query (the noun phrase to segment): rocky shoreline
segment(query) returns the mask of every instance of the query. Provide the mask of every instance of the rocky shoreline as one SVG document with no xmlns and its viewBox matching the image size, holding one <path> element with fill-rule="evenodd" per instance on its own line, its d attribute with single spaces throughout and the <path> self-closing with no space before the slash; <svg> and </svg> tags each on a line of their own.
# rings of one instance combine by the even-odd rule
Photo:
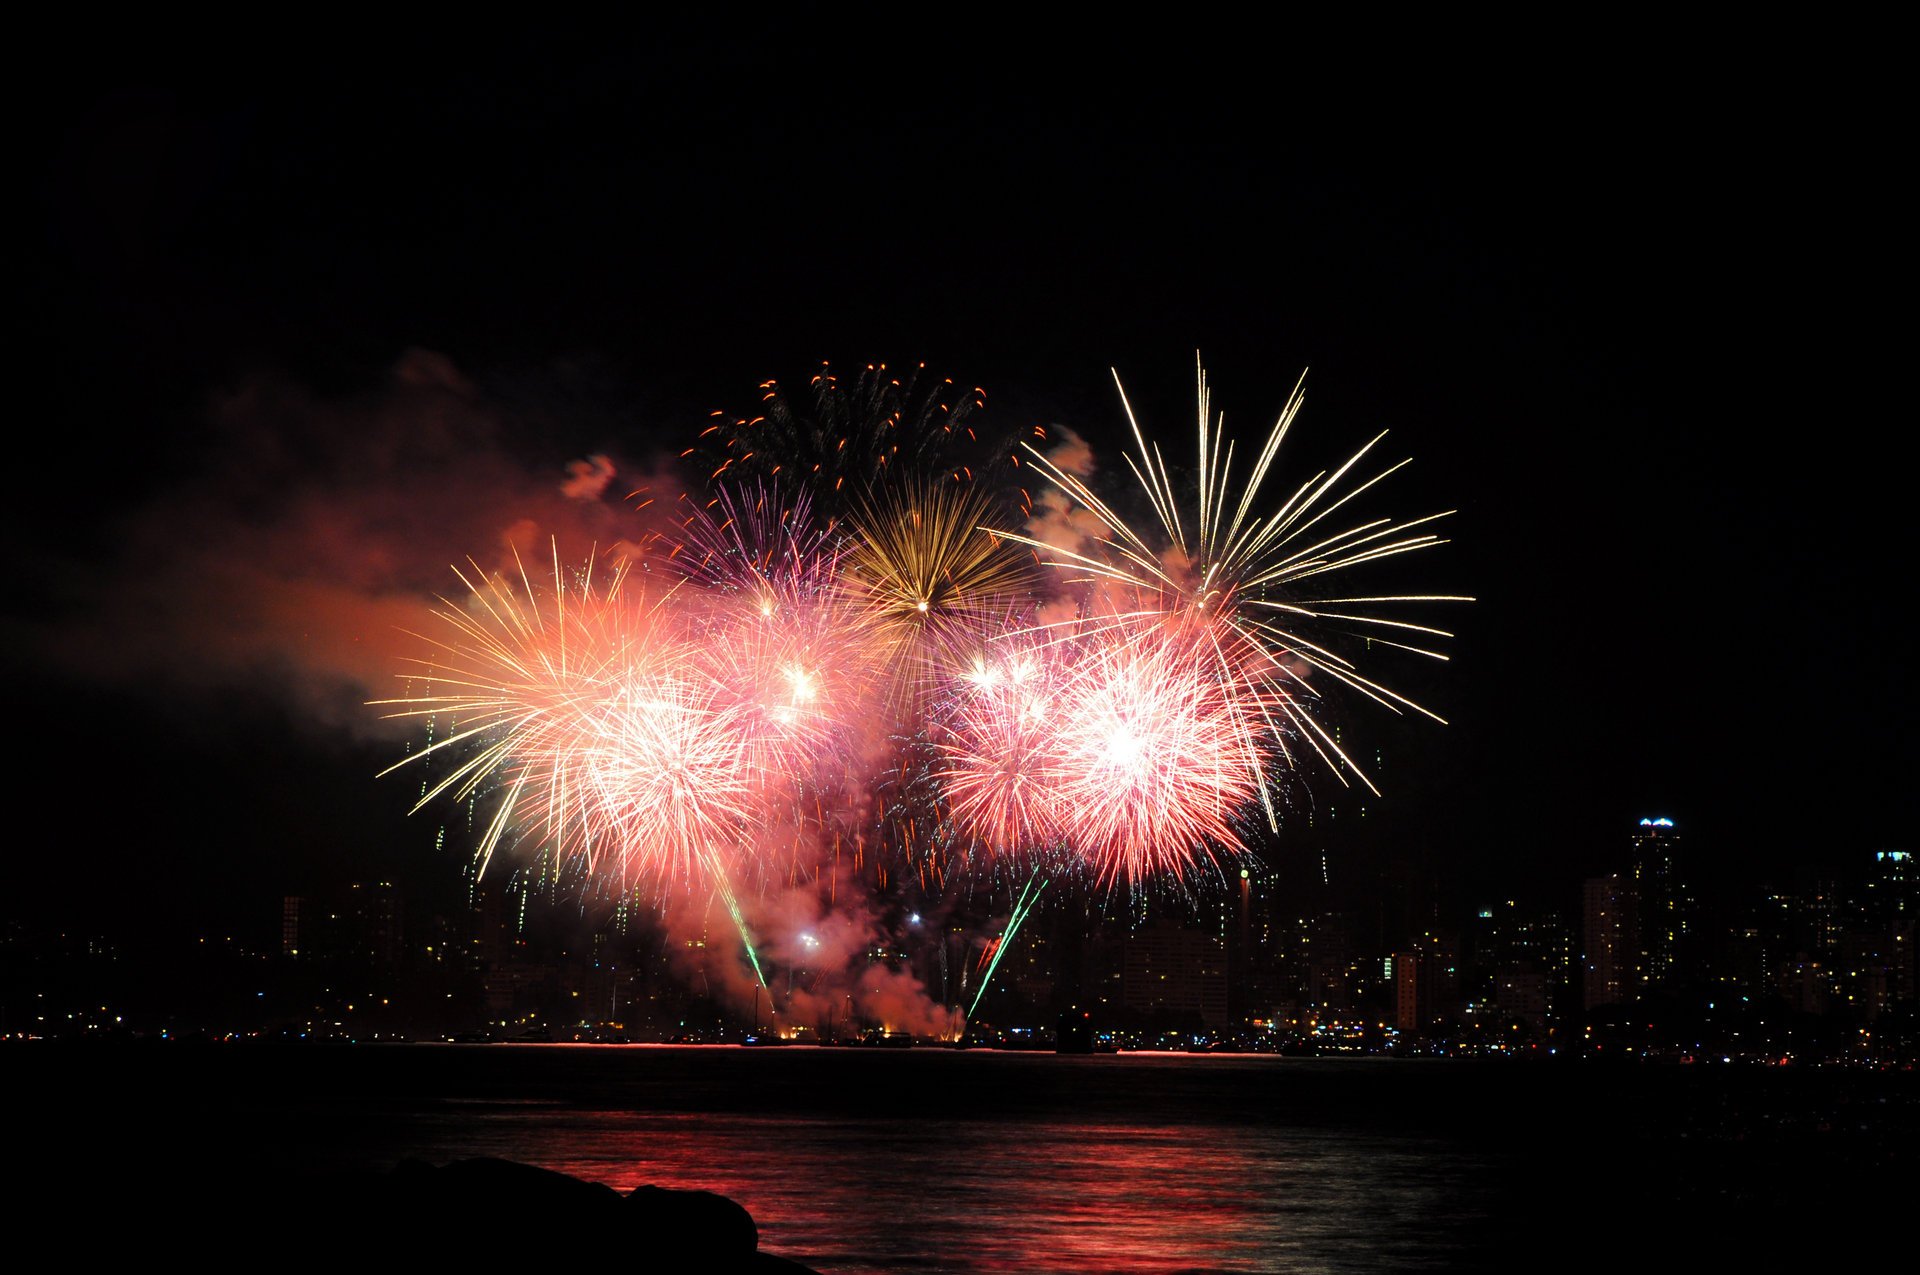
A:
<svg viewBox="0 0 1920 1275">
<path fill-rule="evenodd" d="M 493 1270 L 503 1265 L 597 1267 L 627 1275 L 699 1275 L 710 1272 L 750 1275 L 819 1275 L 808 1266 L 758 1250 L 758 1228 L 746 1207 L 717 1193 L 642 1185 L 627 1192 L 527 1164 L 492 1158 L 462 1159 L 438 1166 L 409 1159 L 388 1173 L 313 1170 L 286 1176 L 218 1155 L 211 1145 L 183 1148 L 166 1162 L 101 1161 L 99 1144 L 79 1141 L 64 1148 L 75 1159 L 62 1166 L 47 1160 L 15 1195 L 21 1227 L 73 1254 L 100 1258 L 294 1262 L 305 1268 L 442 1270 L 453 1264 Z M 98 1190 L 76 1189 L 85 1170 L 78 1161 L 89 1161 Z"/>
</svg>

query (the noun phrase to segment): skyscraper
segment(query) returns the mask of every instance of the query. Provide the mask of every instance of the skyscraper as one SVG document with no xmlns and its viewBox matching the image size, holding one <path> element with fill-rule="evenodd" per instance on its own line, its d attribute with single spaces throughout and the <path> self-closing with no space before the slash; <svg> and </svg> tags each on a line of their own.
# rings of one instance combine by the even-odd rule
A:
<svg viewBox="0 0 1920 1275">
<path fill-rule="evenodd" d="M 1875 970 L 1872 1009 L 1876 1013 L 1913 1000 L 1917 984 L 1916 929 L 1920 922 L 1920 878 L 1912 851 L 1883 850 L 1875 852 L 1862 906 L 1864 929 L 1871 938 L 1871 958 Z"/>
<path fill-rule="evenodd" d="M 1130 1010 L 1146 1014 L 1163 1013 L 1193 1016 L 1210 1028 L 1228 1026 L 1226 950 L 1218 935 L 1160 920 L 1131 933 L 1125 942 L 1121 1002 Z"/>
<path fill-rule="evenodd" d="M 1639 946 L 1637 897 L 1631 880 L 1617 873 L 1583 882 L 1582 1006 L 1589 1010 L 1601 1005 L 1630 1003 L 1637 998 L 1636 970 Z"/>
<path fill-rule="evenodd" d="M 1643 994 L 1671 986 L 1687 972 L 1683 963 L 1691 923 L 1692 901 L 1685 883 L 1679 858 L 1679 836 L 1670 817 L 1642 818 L 1633 839 L 1633 882 L 1637 903 L 1638 948 L 1635 972 L 1638 993 Z"/>
<path fill-rule="evenodd" d="M 1912 917 L 1920 908 L 1920 877 L 1913 852 L 1899 850 L 1881 850 L 1874 853 L 1874 862 L 1866 884 L 1866 908 L 1875 920 L 1895 920 Z"/>
<path fill-rule="evenodd" d="M 297 957 L 300 951 L 301 939 L 301 912 L 303 899 L 299 896 L 283 896 L 281 932 L 281 956 L 286 957 Z"/>
</svg>

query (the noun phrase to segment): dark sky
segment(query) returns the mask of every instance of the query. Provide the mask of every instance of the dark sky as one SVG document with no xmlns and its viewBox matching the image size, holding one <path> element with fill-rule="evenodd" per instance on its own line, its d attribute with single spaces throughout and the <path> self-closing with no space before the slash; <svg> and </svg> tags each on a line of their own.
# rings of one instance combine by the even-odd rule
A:
<svg viewBox="0 0 1920 1275">
<path fill-rule="evenodd" d="M 7 652 L 17 686 L 13 912 L 145 910 L 152 900 L 217 919 L 325 874 L 367 872 L 424 835 L 370 777 L 394 747 L 261 683 L 149 665 L 117 677 L 116 631 L 139 644 L 138 580 L 168 571 L 165 530 L 256 455 L 273 455 L 238 506 L 271 528 L 277 488 L 304 493 L 303 446 L 337 468 L 357 444 L 336 436 L 376 417 L 406 351 L 434 351 L 492 408 L 486 448 L 558 483 L 569 461 L 600 450 L 639 462 L 684 445 L 710 408 L 744 406 L 766 376 L 801 377 L 815 362 L 920 361 L 987 389 L 996 420 L 1068 423 L 1112 458 L 1122 420 L 1106 369 L 1117 366 L 1149 427 L 1185 445 L 1196 347 L 1241 435 L 1263 429 L 1303 366 L 1312 366 L 1300 446 L 1318 460 L 1390 426 L 1390 448 L 1417 462 L 1392 490 L 1395 513 L 1458 507 L 1453 543 L 1419 566 L 1432 586 L 1474 594 L 1444 676 L 1415 675 L 1454 725 L 1382 731 L 1389 816 L 1462 881 L 1548 889 L 1618 864 L 1633 819 L 1672 813 L 1708 864 L 1844 864 L 1915 837 L 1912 639 L 1899 621 L 1912 580 L 1906 398 L 1890 385 L 1908 272 L 1890 82 L 1860 51 L 1757 37 L 1622 32 L 1509 61 L 1490 32 L 1413 32 L 1399 53 L 1338 40 L 1283 49 L 1226 28 L 1039 41 L 1032 32 L 728 26 L 574 38 L 350 32 L 231 57 L 187 30 L 60 44 L 12 118 L 28 216 L 17 234 L 23 317 Z M 282 398 L 334 406 L 288 442 L 270 405 Z M 48 653 L 91 629 L 85 669 Z"/>
</svg>

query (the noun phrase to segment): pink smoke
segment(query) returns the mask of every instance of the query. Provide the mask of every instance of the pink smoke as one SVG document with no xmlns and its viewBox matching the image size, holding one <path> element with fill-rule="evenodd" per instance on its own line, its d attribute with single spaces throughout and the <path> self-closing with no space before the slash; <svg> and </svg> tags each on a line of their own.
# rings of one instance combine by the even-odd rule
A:
<svg viewBox="0 0 1920 1275">
<path fill-rule="evenodd" d="M 332 728 L 381 729 L 363 702 L 390 693 L 404 658 L 421 654 L 419 631 L 435 598 L 466 592 L 450 569 L 473 555 L 483 572 L 517 570 L 516 554 L 537 573 L 556 552 L 571 562 L 645 538 L 644 522 L 624 499 L 630 487 L 666 484 L 645 472 L 612 485 L 623 467 L 604 454 L 533 469 L 507 452 L 503 413 L 442 355 L 412 350 L 398 360 L 384 385 L 359 395 L 323 396 L 278 377 L 256 376 L 218 397 L 208 411 L 215 438 L 200 475 L 134 509 L 123 528 L 120 559 L 107 580 L 90 579 L 75 615 L 37 635 L 47 659 L 89 678 L 161 689 L 248 685 L 293 698 L 308 718 Z"/>
<path fill-rule="evenodd" d="M 859 882 L 843 878 L 834 889 L 825 879 L 742 894 L 737 900 L 770 986 L 761 988 L 720 891 L 710 885 L 678 889 L 662 907 L 675 972 L 684 982 L 719 999 L 744 1018 L 758 1005 L 761 1026 L 775 1030 L 808 1027 L 818 1039 L 854 1036 L 872 1028 L 927 1039 L 952 1037 L 964 1024 L 958 1008 L 940 1005 L 917 977 L 888 963 L 888 938 Z"/>
</svg>

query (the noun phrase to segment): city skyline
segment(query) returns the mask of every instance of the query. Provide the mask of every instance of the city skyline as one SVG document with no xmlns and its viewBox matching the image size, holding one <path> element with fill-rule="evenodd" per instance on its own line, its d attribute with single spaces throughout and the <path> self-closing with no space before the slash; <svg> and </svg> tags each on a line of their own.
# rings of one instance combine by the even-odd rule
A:
<svg viewBox="0 0 1920 1275">
<path fill-rule="evenodd" d="M 1702 888 L 1690 878 L 1682 828 L 1664 817 L 1645 817 L 1619 842 L 1619 872 L 1577 883 L 1546 903 L 1496 897 L 1465 911 L 1419 897 L 1295 895 L 1263 872 L 1212 898 L 1105 909 L 1097 895 L 1069 887 L 1016 932 L 989 908 L 904 916 L 901 928 L 875 936 L 856 962 L 913 977 L 943 1009 L 938 1020 L 895 1019 L 846 994 L 821 1017 L 813 992 L 823 975 L 801 960 L 767 967 L 772 986 L 748 1013 L 706 980 L 738 955 L 724 914 L 697 933 L 672 934 L 635 901 L 588 914 L 476 883 L 461 910 L 408 898 L 389 881 L 280 899 L 278 940 L 254 949 L 228 935 L 118 950 L 111 940 L 8 925 L 6 1031 L 17 1036 L 503 1041 L 882 1043 L 887 1037 L 1007 1048 L 1223 1050 L 1317 1054 L 1362 1053 L 1892 1065 L 1914 1061 L 1916 874 L 1910 852 L 1875 852 L 1844 877 L 1807 873 L 1760 888 Z"/>
</svg>

